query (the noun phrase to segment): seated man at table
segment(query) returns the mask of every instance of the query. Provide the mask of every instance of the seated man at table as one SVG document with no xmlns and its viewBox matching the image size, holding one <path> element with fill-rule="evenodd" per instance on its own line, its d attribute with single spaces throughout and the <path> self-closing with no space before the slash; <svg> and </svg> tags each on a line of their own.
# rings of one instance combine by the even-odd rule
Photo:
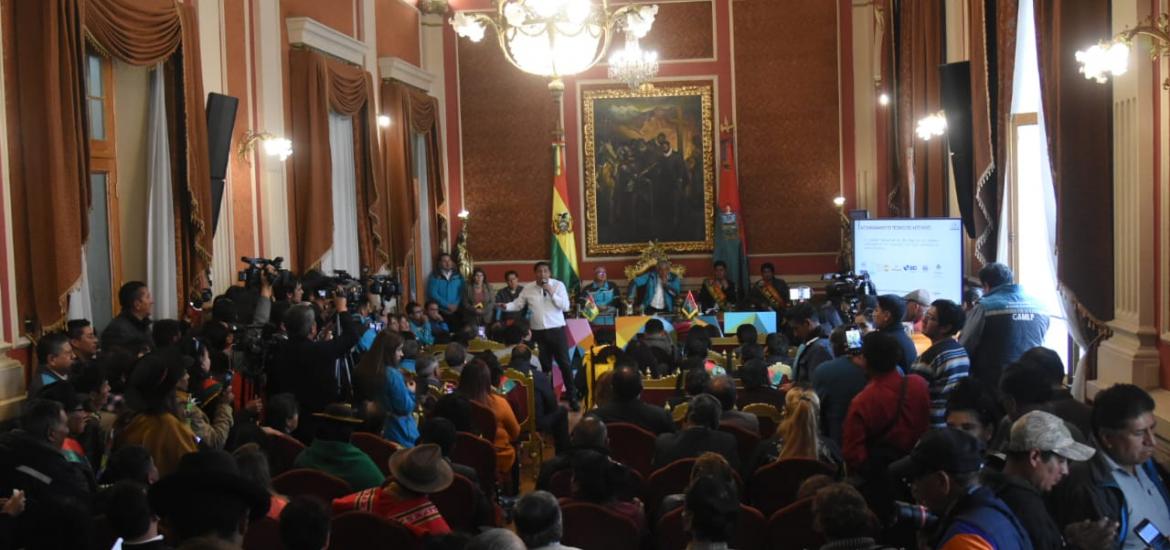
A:
<svg viewBox="0 0 1170 550">
<path fill-rule="evenodd" d="M 732 310 L 738 298 L 737 290 L 734 284 L 726 278 L 727 267 L 725 262 L 719 260 L 714 263 L 714 277 L 710 279 L 705 279 L 700 292 L 699 300 L 702 311 L 706 313 Z"/>
<path fill-rule="evenodd" d="M 642 391 L 642 377 L 636 365 L 628 363 L 626 359 L 620 359 L 612 374 L 613 401 L 597 409 L 591 413 L 608 423 L 623 422 L 634 424 L 655 434 L 671 433 L 675 431 L 675 425 L 670 415 L 664 408 L 644 403 L 639 397 Z"/>
<path fill-rule="evenodd" d="M 627 298 L 630 303 L 635 303 L 639 289 L 644 289 L 644 294 L 641 303 L 643 313 L 647 315 L 663 312 L 668 313 L 674 310 L 675 299 L 681 291 L 681 282 L 679 277 L 671 271 L 670 261 L 663 259 L 658 261 L 655 270 L 636 277 L 630 286 Z"/>
<path fill-rule="evenodd" d="M 618 287 L 607 279 L 607 269 L 603 266 L 598 266 L 594 271 L 594 279 L 589 284 L 582 286 L 578 295 L 578 300 L 583 306 L 589 297 L 592 297 L 594 304 L 598 307 L 598 315 L 609 316 L 617 314 L 621 307 L 620 293 Z"/>
<path fill-rule="evenodd" d="M 752 286 L 750 297 L 755 307 L 779 312 L 788 305 L 789 287 L 785 280 L 775 277 L 775 266 L 771 263 L 764 263 L 761 267 L 761 278 Z"/>
</svg>

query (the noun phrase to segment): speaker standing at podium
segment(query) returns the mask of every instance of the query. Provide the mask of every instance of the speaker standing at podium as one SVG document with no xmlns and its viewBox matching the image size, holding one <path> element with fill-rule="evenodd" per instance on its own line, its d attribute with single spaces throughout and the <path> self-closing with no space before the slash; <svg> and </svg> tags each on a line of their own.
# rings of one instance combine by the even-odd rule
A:
<svg viewBox="0 0 1170 550">
<path fill-rule="evenodd" d="M 531 312 L 531 328 L 534 340 L 539 346 L 542 369 L 546 372 L 551 372 L 551 361 L 555 359 L 562 375 L 565 391 L 570 407 L 575 411 L 579 410 L 568 353 L 564 313 L 570 310 L 570 303 L 566 287 L 561 281 L 551 278 L 551 270 L 548 262 L 541 261 L 535 264 L 534 271 L 536 278 L 534 284 L 525 286 L 518 297 L 511 302 L 497 305 L 506 312 L 522 311 L 527 306 Z"/>
</svg>

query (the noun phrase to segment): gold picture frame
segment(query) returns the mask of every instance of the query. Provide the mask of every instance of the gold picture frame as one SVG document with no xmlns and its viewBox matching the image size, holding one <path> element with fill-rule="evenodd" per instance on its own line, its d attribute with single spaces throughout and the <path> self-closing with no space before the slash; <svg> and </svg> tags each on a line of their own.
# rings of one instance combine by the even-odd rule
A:
<svg viewBox="0 0 1170 550">
<path fill-rule="evenodd" d="M 585 89 L 582 93 L 586 235 L 586 256 L 637 254 L 651 239 L 665 251 L 673 253 L 699 253 L 713 251 L 714 241 L 715 183 L 713 82 L 631 90 L 627 88 Z"/>
</svg>

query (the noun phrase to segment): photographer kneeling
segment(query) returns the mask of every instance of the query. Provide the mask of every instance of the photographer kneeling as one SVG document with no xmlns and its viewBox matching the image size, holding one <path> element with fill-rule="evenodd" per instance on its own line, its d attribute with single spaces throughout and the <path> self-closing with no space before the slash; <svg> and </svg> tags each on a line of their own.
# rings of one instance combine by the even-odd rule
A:
<svg viewBox="0 0 1170 550">
<path fill-rule="evenodd" d="M 339 335 L 329 340 L 317 341 L 318 328 L 313 306 L 306 304 L 293 305 L 284 315 L 283 324 L 289 340 L 277 349 L 270 369 L 275 378 L 279 378 L 281 390 L 293 393 L 301 407 L 300 424 L 294 435 L 307 444 L 312 440 L 316 425 L 314 414 L 323 411 L 328 404 L 343 400 L 338 373 L 340 360 L 346 357 L 357 343 L 362 333 L 361 328 L 355 316 L 349 313 L 346 296 L 338 291 L 333 298 L 334 310 L 342 328 Z"/>
<path fill-rule="evenodd" d="M 983 444 L 973 436 L 952 428 L 945 428 L 928 432 L 907 456 L 890 465 L 889 473 L 892 478 L 906 480 L 916 501 L 927 508 L 929 512 L 940 516 L 937 526 L 930 535 L 928 547 L 934 549 L 987 548 L 995 550 L 1031 550 L 1032 546 L 1027 533 L 1010 508 L 989 489 L 980 484 L 979 477 L 983 462 Z"/>
</svg>

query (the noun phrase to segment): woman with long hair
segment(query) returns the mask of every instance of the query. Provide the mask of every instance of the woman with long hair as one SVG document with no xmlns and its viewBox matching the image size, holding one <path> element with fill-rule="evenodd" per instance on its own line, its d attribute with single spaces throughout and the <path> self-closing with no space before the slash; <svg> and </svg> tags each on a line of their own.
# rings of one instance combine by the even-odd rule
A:
<svg viewBox="0 0 1170 550">
<path fill-rule="evenodd" d="M 812 389 L 794 385 L 785 395 L 784 419 L 780 423 L 774 436 L 760 443 L 752 461 L 752 472 L 759 468 L 776 461 L 797 458 L 817 460 L 838 468 L 842 462 L 839 449 L 832 441 L 820 435 L 819 428 L 820 402 L 818 396 Z"/>
<path fill-rule="evenodd" d="M 374 415 L 384 415 L 385 421 L 382 431 L 383 437 L 404 447 L 414 446 L 418 436 L 418 426 L 413 414 L 416 407 L 414 376 L 407 377 L 398 367 L 402 354 L 402 339 L 399 333 L 391 329 L 384 329 L 376 338 L 355 369 L 355 380 L 358 397 Z"/>
<path fill-rule="evenodd" d="M 485 326 L 491 324 L 495 311 L 495 291 L 487 280 L 485 271 L 478 267 L 473 270 L 471 282 L 465 286 L 463 305 L 466 310 L 474 313 L 478 324 Z"/>
<path fill-rule="evenodd" d="M 520 426 L 507 400 L 492 390 L 490 367 L 482 360 L 477 358 L 464 366 L 456 392 L 471 401 L 491 409 L 496 419 L 496 431 L 493 442 L 497 457 L 497 470 L 502 473 L 510 472 L 517 456 L 511 442 L 520 436 Z"/>
</svg>

